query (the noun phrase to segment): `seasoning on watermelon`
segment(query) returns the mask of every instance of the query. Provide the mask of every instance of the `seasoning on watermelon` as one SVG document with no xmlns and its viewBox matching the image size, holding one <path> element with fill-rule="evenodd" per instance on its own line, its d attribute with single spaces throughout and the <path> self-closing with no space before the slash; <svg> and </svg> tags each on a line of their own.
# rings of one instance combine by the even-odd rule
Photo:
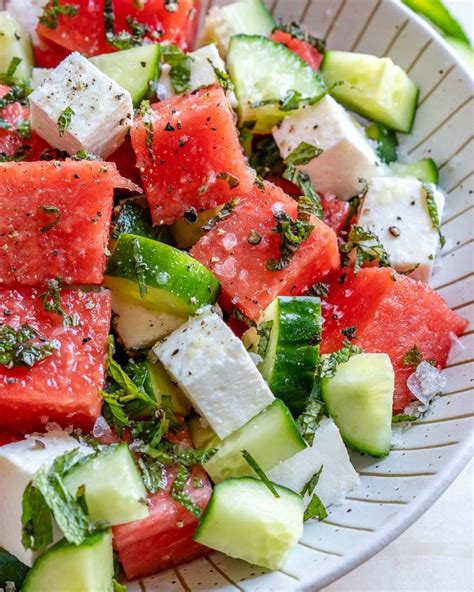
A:
<svg viewBox="0 0 474 592">
<path fill-rule="evenodd" d="M 65 284 L 100 284 L 103 278 L 113 201 L 114 188 L 138 189 L 134 184 L 119 175 L 114 163 L 84 160 L 78 161 L 69 160 L 64 162 L 52 161 L 42 161 L 27 163 L 0 163 L 0 286 L 6 287 L 23 286 L 44 286 L 49 280 L 60 277 Z"/>
<path fill-rule="evenodd" d="M 395 372 L 394 413 L 401 413 L 413 398 L 406 381 L 413 372 L 413 365 L 406 362 L 415 359 L 411 353 L 416 345 L 417 359 L 431 360 L 437 367 L 445 367 L 452 342 L 451 333 L 461 336 L 468 322 L 450 309 L 440 295 L 425 284 L 399 274 L 388 268 L 369 267 L 361 269 L 356 275 L 345 270 L 345 282 L 339 282 L 340 273 L 330 286 L 328 300 L 324 308 L 324 319 L 321 353 L 331 353 L 340 349 L 345 338 L 342 331 L 348 327 L 355 328 L 355 344 L 368 353 L 386 353 L 390 356 Z"/>
<path fill-rule="evenodd" d="M 285 268 L 273 271 L 268 268 L 268 262 L 272 260 L 279 261 L 281 255 L 279 234 L 275 232 L 275 214 L 282 213 L 296 221 L 298 203 L 274 185 L 265 181 L 263 193 L 255 186 L 252 194 L 240 200 L 228 216 L 216 224 L 191 250 L 191 254 L 215 274 L 221 283 L 222 289 L 220 303 L 228 313 L 238 312 L 256 323 L 268 305 L 279 295 L 297 295 L 305 292 L 313 284 L 322 280 L 339 266 L 339 258 L 336 234 L 317 217 L 310 217 L 310 223 L 314 228 L 305 241 L 301 242 Z M 260 241 L 248 241 L 249 235 L 255 236 L 255 232 L 261 237 Z"/>
<path fill-rule="evenodd" d="M 18 331 L 25 323 L 47 343 L 55 344 L 50 354 L 32 365 L 11 365 L 0 360 L 0 431 L 24 433 L 43 431 L 47 422 L 56 422 L 64 427 L 73 426 L 89 431 L 100 414 L 102 400 L 99 393 L 104 377 L 104 363 L 106 344 L 111 315 L 110 297 L 107 292 L 62 291 L 60 295 L 61 308 L 81 321 L 75 326 L 65 326 L 62 316 L 45 310 L 40 290 L 29 288 L 10 289 L 0 289 L 0 327 L 2 331 L 14 329 Z"/>
<path fill-rule="evenodd" d="M 171 223 L 193 207 L 198 212 L 216 207 L 250 191 L 253 184 L 253 176 L 245 162 L 230 108 L 222 88 L 216 85 L 182 96 L 178 96 L 151 106 L 145 115 L 136 119 L 131 131 L 132 143 L 137 156 L 137 162 L 152 215 L 154 225 Z"/>
</svg>

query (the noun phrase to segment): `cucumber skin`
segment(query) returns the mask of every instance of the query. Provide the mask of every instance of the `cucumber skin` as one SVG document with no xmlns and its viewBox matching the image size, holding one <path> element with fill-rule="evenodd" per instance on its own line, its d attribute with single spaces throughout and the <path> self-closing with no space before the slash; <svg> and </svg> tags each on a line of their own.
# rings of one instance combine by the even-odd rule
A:
<svg viewBox="0 0 474 592">
<path fill-rule="evenodd" d="M 380 159 L 386 164 L 388 164 L 397 160 L 397 153 L 398 141 L 394 131 L 381 124 L 375 122 L 366 128 L 366 135 L 371 139 L 377 142 L 376 152 Z"/>
<path fill-rule="evenodd" d="M 167 311 L 184 317 L 194 313 L 202 306 L 215 303 L 221 286 L 216 277 L 201 264 L 187 254 L 161 242 L 129 234 L 122 234 L 119 238 L 112 254 L 107 263 L 104 283 L 108 287 L 122 293 L 136 303 L 149 308 Z M 134 251 L 134 241 L 138 241 L 141 256 L 146 265 L 142 275 L 148 293 L 141 298 L 137 280 L 136 265 L 133 255 Z M 165 283 L 158 283 L 162 276 L 166 276 Z"/>
<path fill-rule="evenodd" d="M 152 227 L 151 218 L 148 207 L 143 207 L 137 203 L 131 202 L 125 202 L 122 206 L 118 215 L 113 225 L 112 239 L 117 239 L 122 234 L 132 234 L 159 241 L 174 246 L 174 241 L 168 227 L 164 226 L 156 227 Z"/>
<path fill-rule="evenodd" d="M 438 185 L 439 179 L 439 171 L 437 166 L 433 159 L 427 158 L 416 162 L 404 164 L 405 163 L 394 163 L 392 166 L 392 171 L 396 176 L 405 177 L 414 177 L 423 182 Z"/>
<path fill-rule="evenodd" d="M 304 410 L 313 387 L 315 370 L 319 359 L 319 343 L 311 344 L 313 340 L 317 341 L 321 331 L 321 304 L 319 299 L 311 297 L 279 297 L 276 314 L 279 318 L 274 321 L 272 331 L 278 331 L 278 335 L 274 360 L 267 377 L 269 386 L 275 396 L 283 400 L 296 418 Z M 266 359 L 264 364 L 270 364 Z"/>
</svg>

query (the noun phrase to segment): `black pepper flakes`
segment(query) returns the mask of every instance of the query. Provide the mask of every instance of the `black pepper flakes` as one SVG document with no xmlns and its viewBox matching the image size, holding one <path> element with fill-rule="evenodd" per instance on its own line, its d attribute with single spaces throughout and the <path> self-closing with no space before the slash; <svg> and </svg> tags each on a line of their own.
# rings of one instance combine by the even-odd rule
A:
<svg viewBox="0 0 474 592">
<path fill-rule="evenodd" d="M 254 229 L 251 229 L 249 233 L 247 239 L 248 243 L 252 245 L 257 245 L 261 242 L 262 238 L 260 234 Z"/>
<path fill-rule="evenodd" d="M 175 131 L 175 129 L 171 124 L 169 121 L 164 128 L 164 131 L 171 132 Z"/>
</svg>

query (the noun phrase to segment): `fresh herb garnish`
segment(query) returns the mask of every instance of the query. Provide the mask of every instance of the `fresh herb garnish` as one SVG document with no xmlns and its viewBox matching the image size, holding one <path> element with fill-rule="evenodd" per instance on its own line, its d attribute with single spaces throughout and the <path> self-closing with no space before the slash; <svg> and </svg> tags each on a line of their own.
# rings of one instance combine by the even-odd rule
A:
<svg viewBox="0 0 474 592">
<path fill-rule="evenodd" d="M 408 276 L 409 275 L 414 271 L 420 267 L 420 263 L 417 263 L 415 264 L 409 268 L 403 271 L 398 271 L 399 274 L 402 275 Z"/>
<path fill-rule="evenodd" d="M 307 293 L 309 295 L 318 297 L 322 299 L 327 299 L 329 295 L 329 284 L 325 283 L 316 283 L 311 286 Z"/>
<path fill-rule="evenodd" d="M 325 40 L 318 38 L 314 36 L 310 33 L 304 30 L 299 23 L 293 21 L 287 24 L 283 24 L 281 23 L 274 28 L 273 32 L 280 30 L 289 34 L 295 39 L 307 42 L 321 54 L 325 52 L 326 43 Z"/>
<path fill-rule="evenodd" d="M 271 98 L 253 102 L 249 105 L 251 109 L 258 108 L 270 105 L 277 105 L 280 111 L 285 112 L 296 110 L 305 105 L 313 105 L 321 99 L 321 96 L 311 97 L 303 97 L 301 93 L 297 90 L 290 89 L 284 97 L 279 99 L 277 98 Z"/>
<path fill-rule="evenodd" d="M 325 506 L 317 495 L 313 494 L 310 502 L 304 512 L 303 520 L 306 521 L 312 518 L 316 518 L 320 521 L 325 519 L 328 515 Z"/>
<path fill-rule="evenodd" d="M 26 104 L 28 95 L 31 93 L 31 88 L 27 85 L 19 82 L 15 82 L 15 83 L 10 89 L 0 100 L 0 110 L 12 104 L 13 103 L 18 102 L 21 104 Z M 2 81 L 6 79 L 0 75 L 0 83 L 5 84 L 7 83 Z"/>
<path fill-rule="evenodd" d="M 49 215 L 55 216 L 51 222 L 44 226 L 40 227 L 40 232 L 43 233 L 47 232 L 58 224 L 60 220 L 60 210 L 56 206 L 48 205 L 42 205 L 38 206 L 40 210 Z"/>
<path fill-rule="evenodd" d="M 362 349 L 352 344 L 348 340 L 344 340 L 343 347 L 339 350 L 331 354 L 322 356 L 319 366 L 318 372 L 319 378 L 330 378 L 334 377 L 338 365 L 346 362 L 353 356 L 362 353 Z"/>
<path fill-rule="evenodd" d="M 221 172 L 217 174 L 217 179 L 225 181 L 228 185 L 230 189 L 234 189 L 240 185 L 240 182 L 238 178 L 231 174 L 227 172 Z"/>
<path fill-rule="evenodd" d="M 164 487 L 165 483 L 163 479 L 163 466 L 160 462 L 144 455 L 138 457 L 138 464 L 141 471 L 143 481 L 147 491 L 153 494 Z"/>
<path fill-rule="evenodd" d="M 441 223 L 438 209 L 434 195 L 431 185 L 427 183 L 423 183 L 422 187 L 425 193 L 425 197 L 427 209 L 432 223 L 433 228 L 438 232 L 441 250 L 445 245 L 446 240 L 444 236 L 441 231 Z"/>
<path fill-rule="evenodd" d="M 291 165 L 295 166 L 308 164 L 312 160 L 322 154 L 323 150 L 313 145 L 306 142 L 301 142 L 286 158 L 284 161 L 286 165 Z"/>
<path fill-rule="evenodd" d="M 247 450 L 242 450 L 241 452 L 244 459 L 254 471 L 267 488 L 268 488 L 275 498 L 279 498 L 280 496 L 274 486 L 268 478 L 257 462 Z"/>
<path fill-rule="evenodd" d="M 398 415 L 392 416 L 392 424 L 395 424 L 405 422 L 410 422 L 415 421 L 419 418 L 418 417 L 414 415 L 404 414 L 400 414 Z"/>
<path fill-rule="evenodd" d="M 58 25 L 58 17 L 61 15 L 73 17 L 77 15 L 79 11 L 79 6 L 75 4 L 59 4 L 59 0 L 52 0 L 52 2 L 44 11 L 39 20 L 40 23 L 47 28 L 53 30 L 57 29 Z"/>
<path fill-rule="evenodd" d="M 217 81 L 223 90 L 227 91 L 229 90 L 233 90 L 234 86 L 228 73 L 217 68 L 214 64 L 211 59 L 207 58 L 207 60 L 211 66 L 214 72 Z"/>
<path fill-rule="evenodd" d="M 148 291 L 146 280 L 146 274 L 148 271 L 148 265 L 144 260 L 139 239 L 135 237 L 132 243 L 132 255 L 134 263 L 135 269 L 135 274 L 139 288 L 140 297 L 143 298 L 147 295 Z"/>
<path fill-rule="evenodd" d="M 416 345 L 414 345 L 411 349 L 406 352 L 403 358 L 403 365 L 411 367 L 417 367 L 420 363 L 424 361 L 424 357 Z"/>
<path fill-rule="evenodd" d="M 191 469 L 183 465 L 179 465 L 177 473 L 170 491 L 171 497 L 177 501 L 197 518 L 201 516 L 201 508 L 194 502 L 192 500 L 186 492 L 185 487 L 188 480 L 191 475 Z"/>
<path fill-rule="evenodd" d="M 341 330 L 341 332 L 346 338 L 349 342 L 355 339 L 355 334 L 357 330 L 358 329 L 354 326 L 350 326 L 352 327 L 347 327 Z"/>
<path fill-rule="evenodd" d="M 84 160 L 93 161 L 97 161 L 102 159 L 98 156 L 92 153 L 88 152 L 84 150 L 80 150 L 70 157 L 71 160 L 80 161 Z"/>
<path fill-rule="evenodd" d="M 18 67 L 22 61 L 22 59 L 16 56 L 11 59 L 7 68 L 6 72 L 0 74 L 0 83 L 4 84 L 8 86 L 12 86 L 16 84 L 15 74 Z"/>
<path fill-rule="evenodd" d="M 324 404 L 320 398 L 319 386 L 319 382 L 315 380 L 315 384 L 305 409 L 297 419 L 297 424 L 303 437 L 310 447 L 313 443 L 315 434 L 324 415 Z"/>
<path fill-rule="evenodd" d="M 71 123 L 73 115 L 75 114 L 73 109 L 68 105 L 61 113 L 58 119 L 57 123 L 59 135 L 61 138 L 69 127 Z"/>
<path fill-rule="evenodd" d="M 304 241 L 306 241 L 314 227 L 312 224 L 305 220 L 295 220 L 289 216 L 286 212 L 281 211 L 274 214 L 276 225 L 272 231 L 280 235 L 280 256 L 278 261 L 273 258 L 267 261 L 267 269 L 271 271 L 279 271 L 286 268 L 290 263 L 294 255 Z"/>
<path fill-rule="evenodd" d="M 65 327 L 75 327 L 80 325 L 80 319 L 77 314 L 71 315 L 67 314 L 61 306 L 60 293 L 62 286 L 62 280 L 58 276 L 56 279 L 52 279 L 47 282 L 47 290 L 39 295 L 43 303 L 44 310 L 51 313 L 55 313 L 59 315 L 63 318 L 63 323 Z"/>
<path fill-rule="evenodd" d="M 354 273 L 358 273 L 364 263 L 367 262 L 377 261 L 380 267 L 390 267 L 390 261 L 384 246 L 380 243 L 376 234 L 358 225 L 353 224 L 349 233 L 347 242 L 341 245 L 340 249 L 343 254 L 343 266 L 347 266 L 349 262 L 349 255 L 354 249 L 355 255 Z"/>
<path fill-rule="evenodd" d="M 164 62 L 170 66 L 170 78 L 174 91 L 178 94 L 188 91 L 191 87 L 191 68 L 193 60 L 191 56 L 184 54 L 175 44 L 162 45 L 162 50 Z"/>
<path fill-rule="evenodd" d="M 303 496 L 307 493 L 312 494 L 319 481 L 320 476 L 323 469 L 322 465 L 319 470 L 313 475 L 303 487 L 300 493 L 301 496 Z"/>
<path fill-rule="evenodd" d="M 90 521 L 81 503 L 67 489 L 64 483 L 64 478 L 68 471 L 83 458 L 83 454 L 77 448 L 55 459 L 51 469 L 47 470 L 43 467 L 36 474 L 23 493 L 22 508 L 22 544 L 27 549 L 36 550 L 52 542 L 52 516 L 67 540 L 77 545 L 81 544 L 88 535 L 95 530 L 99 525 Z"/>
<path fill-rule="evenodd" d="M 53 351 L 59 348 L 59 344 L 55 341 L 50 341 L 44 338 L 37 330 L 27 323 L 23 323 L 19 328 L 3 325 L 0 328 L 0 365 L 4 366 L 8 369 L 23 366 L 29 368 L 40 362 L 51 355 Z"/>
<path fill-rule="evenodd" d="M 308 174 L 299 170 L 294 165 L 289 165 L 282 175 L 283 178 L 291 182 L 299 188 L 304 196 L 309 199 L 312 205 L 312 214 L 322 219 L 324 213 L 319 195 L 315 190 Z"/>
<path fill-rule="evenodd" d="M 19 162 L 25 159 L 27 155 L 27 151 L 25 146 L 22 146 L 16 150 L 14 154 L 10 155 L 4 152 L 0 152 L 0 162 Z"/>
<path fill-rule="evenodd" d="M 119 582 L 116 578 L 113 578 L 112 582 L 113 586 L 113 592 L 128 592 L 128 588 L 124 585 Z"/>
<path fill-rule="evenodd" d="M 18 136 L 22 139 L 27 140 L 30 138 L 31 134 L 31 121 L 29 120 L 22 120 L 17 123 L 17 126 L 15 130 Z"/>
<path fill-rule="evenodd" d="M 221 221 L 228 217 L 239 202 L 235 199 L 231 201 L 224 204 L 224 205 L 216 215 L 209 220 L 206 224 L 202 226 L 202 232 L 209 232 L 213 228 Z"/>
<path fill-rule="evenodd" d="M 132 33 L 124 30 L 116 34 L 115 31 L 115 18 L 113 4 L 113 0 L 104 0 L 104 19 L 106 35 L 105 36 L 108 43 L 117 50 L 122 50 L 143 45 L 144 38 L 150 31 L 149 26 L 145 23 L 141 23 L 135 19 L 129 16 L 126 17 L 126 21 Z"/>
<path fill-rule="evenodd" d="M 264 179 L 270 176 L 281 176 L 286 168 L 280 155 L 279 149 L 272 136 L 265 136 L 261 137 L 256 137 L 254 141 L 253 151 L 250 157 L 249 162 L 250 166 L 256 171 L 258 175 Z"/>
</svg>

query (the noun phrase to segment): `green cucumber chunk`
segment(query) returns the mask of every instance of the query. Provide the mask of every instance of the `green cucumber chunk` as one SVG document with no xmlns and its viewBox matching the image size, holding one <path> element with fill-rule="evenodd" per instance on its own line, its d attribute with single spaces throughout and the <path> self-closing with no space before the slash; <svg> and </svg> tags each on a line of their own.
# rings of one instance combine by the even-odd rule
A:
<svg viewBox="0 0 474 592">
<path fill-rule="evenodd" d="M 346 445 L 351 449 L 379 457 L 389 455 L 392 433 L 391 429 L 394 382 L 394 372 L 389 356 L 383 353 L 363 353 L 354 356 L 347 362 L 338 366 L 334 377 L 321 379 L 321 393 L 328 412 L 336 424 Z"/>
<path fill-rule="evenodd" d="M 340 51 L 327 51 L 320 67 L 323 77 L 330 90 L 332 96 L 347 108 L 360 114 L 373 121 L 381 123 L 394 130 L 407 133 L 411 131 L 416 111 L 419 90 L 417 86 L 400 67 L 394 64 L 390 58 L 381 58 L 371 55 Z"/>
<path fill-rule="evenodd" d="M 195 541 L 233 557 L 276 571 L 283 566 L 289 553 L 303 533 L 303 500 L 299 494 L 280 486 L 274 485 L 279 497 L 275 497 L 262 481 L 248 477 L 234 479 L 227 479 L 216 485 L 209 503 L 201 519 L 194 537 Z"/>
<path fill-rule="evenodd" d="M 377 142 L 376 152 L 379 157 L 384 163 L 388 164 L 397 160 L 397 152 L 398 142 L 397 137 L 394 131 L 379 123 L 373 123 L 364 130 L 368 138 Z"/>
<path fill-rule="evenodd" d="M 65 478 L 65 485 L 74 497 L 81 486 L 85 485 L 85 499 L 91 520 L 105 520 L 111 525 L 115 525 L 146 518 L 149 512 L 146 502 L 146 490 L 132 456 L 126 444 L 109 446 L 91 455 L 86 456 L 72 468 Z"/>
<path fill-rule="evenodd" d="M 202 226 L 206 225 L 214 216 L 216 216 L 223 206 L 218 206 L 218 207 L 202 211 L 198 213 L 195 221 L 190 222 L 184 217 L 177 218 L 170 227 L 170 231 L 179 249 L 190 249 L 205 233 Z"/>
<path fill-rule="evenodd" d="M 104 530 L 91 535 L 78 546 L 63 539 L 54 545 L 38 558 L 29 572 L 23 585 L 22 592 L 113 592 L 114 565 L 112 543 L 112 535 L 110 530 Z"/>
<path fill-rule="evenodd" d="M 215 276 L 197 261 L 185 253 L 161 242 L 129 234 L 121 234 L 118 239 L 114 250 L 108 261 L 104 283 L 107 287 L 120 293 L 130 300 L 144 307 L 185 317 L 193 314 L 203 306 L 215 303 L 219 290 L 219 283 Z"/>
<path fill-rule="evenodd" d="M 150 212 L 148 206 L 137 201 L 127 201 L 120 206 L 119 212 L 113 224 L 112 239 L 117 239 L 122 234 L 132 234 L 159 241 L 167 244 L 174 245 L 174 241 L 169 229 L 167 226 L 152 227 Z"/>
<path fill-rule="evenodd" d="M 211 42 L 215 43 L 221 55 L 225 56 L 227 51 L 232 37 L 239 34 L 256 35 L 269 36 L 275 26 L 275 22 L 262 0 L 239 0 L 225 6 L 214 6 L 210 10 L 205 20 L 201 46 Z"/>
<path fill-rule="evenodd" d="M 439 180 L 439 172 L 436 163 L 430 158 L 426 158 L 415 162 L 409 163 L 393 163 L 391 166 L 392 173 L 396 176 L 403 177 L 414 177 L 423 183 L 427 183 L 437 185 Z"/>
<path fill-rule="evenodd" d="M 222 442 L 212 429 L 209 426 L 205 427 L 200 417 L 196 415 L 188 419 L 187 422 L 194 448 L 199 449 L 217 448 Z"/>
<path fill-rule="evenodd" d="M 279 400 L 275 401 L 247 423 L 227 437 L 218 446 L 218 450 L 203 467 L 215 483 L 231 477 L 255 476 L 254 471 L 242 456 L 242 450 L 247 450 L 265 472 L 304 449 L 306 445 L 290 412 L 283 402 Z"/>
<path fill-rule="evenodd" d="M 29 35 L 21 25 L 12 17 L 8 11 L 2 11 L 0 14 L 0 74 L 5 74 L 11 63 L 13 58 L 20 58 L 21 60 L 14 73 L 14 77 L 20 81 L 25 82 L 29 80 L 34 63 L 33 52 Z"/>
<path fill-rule="evenodd" d="M 160 70 L 161 48 L 159 44 L 150 44 L 111 53 L 104 54 L 89 58 L 90 62 L 100 70 L 118 83 L 119 85 L 130 93 L 134 106 L 138 105 L 142 99 L 146 97 L 150 91 L 150 83 L 159 78 Z"/>
<path fill-rule="evenodd" d="M 276 123 L 291 113 L 305 102 L 317 102 L 326 92 L 325 86 L 318 73 L 314 72 L 310 66 L 285 46 L 260 36 L 238 35 L 232 38 L 227 58 L 227 68 L 233 82 L 239 105 L 238 110 L 240 127 L 246 122 L 255 122 L 251 132 L 258 134 L 269 134 Z"/>
<path fill-rule="evenodd" d="M 273 321 L 269 341 L 263 362 L 259 365 L 259 369 L 276 397 L 283 400 L 296 418 L 303 411 L 313 387 L 315 370 L 319 360 L 319 345 L 321 330 L 321 305 L 319 297 L 280 297 L 273 303 L 270 315 Z"/>
<path fill-rule="evenodd" d="M 0 587 L 5 588 L 8 582 L 14 582 L 16 590 L 20 590 L 23 583 L 29 570 L 30 569 L 15 557 L 2 548 L 0 546 Z"/>
<path fill-rule="evenodd" d="M 470 44 L 469 38 L 463 29 L 461 25 L 445 6 L 441 0 L 402 0 L 405 4 L 415 12 L 428 19 L 446 35 L 450 36 L 468 45 Z"/>
<path fill-rule="evenodd" d="M 170 405 L 173 412 L 187 415 L 190 410 L 190 405 L 183 393 L 169 375 L 160 361 L 143 360 L 138 362 L 131 361 L 124 369 L 131 377 L 133 381 L 153 399 L 160 403 L 163 397 L 169 397 L 170 401 Z M 144 401 L 129 402 L 129 407 L 134 417 L 141 417 L 151 414 L 151 407 Z M 134 411 L 132 403 L 135 403 L 136 408 Z"/>
</svg>

